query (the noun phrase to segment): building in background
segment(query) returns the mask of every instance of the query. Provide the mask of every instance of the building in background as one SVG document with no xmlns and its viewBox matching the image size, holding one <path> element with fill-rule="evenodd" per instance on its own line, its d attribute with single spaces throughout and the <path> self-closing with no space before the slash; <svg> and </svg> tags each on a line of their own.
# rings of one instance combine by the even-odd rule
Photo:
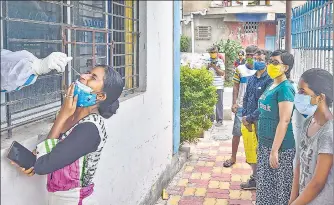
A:
<svg viewBox="0 0 334 205">
<path fill-rule="evenodd" d="M 277 49 L 279 45 L 278 38 L 276 38 L 277 32 L 277 20 L 281 18 L 285 18 L 285 13 L 286 9 L 285 5 L 285 1 L 272 1 L 266 0 L 244 1 L 187 1 L 183 0 L 183 15 L 182 34 L 191 37 L 193 31 L 195 52 L 205 52 L 206 48 L 220 40 L 225 40 L 230 39 L 239 41 L 244 47 L 250 44 L 254 44 L 261 48 L 271 50 Z M 294 5 L 303 3 L 301 1 L 295 1 Z"/>
<path fill-rule="evenodd" d="M 1 47 L 13 51 L 26 49 L 41 59 L 55 51 L 62 51 L 73 58 L 65 74 L 51 73 L 39 77 L 34 85 L 1 96 L 1 204 L 14 205 L 47 205 L 46 176 L 27 177 L 20 173 L 6 158 L 7 151 L 14 139 L 31 150 L 38 144 L 39 138 L 48 133 L 52 124 L 52 119 L 60 107 L 64 90 L 80 74 L 98 64 L 109 64 L 121 73 L 125 82 L 125 88 L 121 98 L 120 107 L 117 114 L 105 121 L 106 129 L 109 136 L 103 151 L 95 179 L 95 191 L 100 204 L 131 205 L 146 204 L 147 194 L 159 190 L 159 180 L 166 168 L 171 166 L 172 160 L 179 147 L 179 138 L 172 131 L 180 124 L 174 122 L 174 116 L 178 116 L 176 101 L 174 94 L 179 86 L 173 86 L 173 73 L 180 73 L 174 70 L 179 64 L 179 28 L 176 37 L 172 35 L 176 25 L 180 27 L 180 11 L 173 1 L 117 1 L 113 0 L 103 1 L 83 1 L 0 1 L 1 23 Z M 177 63 L 173 65 L 173 58 Z M 166 177 L 173 177 L 169 173 Z"/>
</svg>

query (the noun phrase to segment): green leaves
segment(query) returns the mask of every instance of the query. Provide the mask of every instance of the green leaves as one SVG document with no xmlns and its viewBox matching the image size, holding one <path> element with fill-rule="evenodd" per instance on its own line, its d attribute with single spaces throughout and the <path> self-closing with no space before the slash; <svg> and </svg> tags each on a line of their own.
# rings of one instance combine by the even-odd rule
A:
<svg viewBox="0 0 334 205">
<path fill-rule="evenodd" d="M 217 101 L 216 87 L 212 86 L 213 81 L 213 77 L 211 73 L 205 68 L 199 69 L 192 69 L 187 66 L 181 66 L 181 91 L 180 95 L 181 99 L 181 109 L 180 113 L 181 123 L 181 143 L 188 142 L 197 142 L 198 138 L 203 131 L 208 129 L 212 126 L 212 122 L 210 120 L 210 116 L 214 114 L 214 107 Z"/>
<path fill-rule="evenodd" d="M 181 52 L 188 52 L 190 47 L 191 38 L 187 36 L 183 35 L 181 35 L 180 44 L 180 48 Z"/>
<path fill-rule="evenodd" d="M 243 48 L 240 42 L 233 40 L 227 39 L 229 40 L 222 40 L 216 43 L 216 44 L 218 47 L 220 53 L 225 53 L 225 58 L 226 76 L 226 81 L 231 81 L 233 76 L 234 68 L 233 63 L 234 65 L 234 61 L 238 59 L 238 54 L 240 50 L 243 50 Z"/>
</svg>

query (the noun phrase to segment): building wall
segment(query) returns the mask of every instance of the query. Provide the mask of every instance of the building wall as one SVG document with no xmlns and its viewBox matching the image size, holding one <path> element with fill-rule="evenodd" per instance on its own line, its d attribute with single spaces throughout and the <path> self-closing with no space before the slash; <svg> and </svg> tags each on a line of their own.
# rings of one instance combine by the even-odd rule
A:
<svg viewBox="0 0 334 205">
<path fill-rule="evenodd" d="M 270 3 L 271 6 L 263 6 L 265 4 L 264 0 L 261 0 L 260 4 L 261 6 L 244 6 L 233 3 L 233 6 L 229 6 L 225 7 L 223 3 L 225 2 L 223 1 L 199 1 L 183 0 L 183 14 L 186 15 L 196 11 L 202 10 L 205 8 L 209 9 L 209 13 L 212 14 L 220 14 L 243 13 L 285 13 L 286 11 L 286 6 L 285 1 L 279 1 L 271 0 Z M 306 1 L 292 1 L 292 7 L 303 5 Z M 251 3 L 252 0 L 247 1 Z"/>
<path fill-rule="evenodd" d="M 100 204 L 105 205 L 113 204 L 122 205 L 137 205 L 145 196 L 172 158 L 172 145 L 173 83 L 172 77 L 173 69 L 173 1 L 140 1 L 140 10 L 146 7 L 146 12 L 139 12 L 147 17 L 147 43 L 141 47 L 147 51 L 147 63 L 145 67 L 147 74 L 146 91 L 126 100 L 121 103 L 117 114 L 105 122 L 109 136 L 108 140 L 104 148 L 95 179 L 95 192 Z M 25 176 L 7 162 L 5 156 L 7 150 L 2 148 L 1 153 L 1 205 L 43 205 L 47 204 L 46 179 L 43 175 L 30 177 Z M 36 145 L 37 136 L 19 142 L 31 149 Z"/>
<path fill-rule="evenodd" d="M 227 22 L 222 18 L 213 18 L 194 16 L 194 26 L 211 26 L 211 40 L 195 40 L 195 51 L 200 53 L 205 52 L 208 47 L 220 40 L 225 40 L 229 39 L 238 41 L 245 47 L 251 44 L 257 45 L 261 48 L 265 48 L 265 40 L 266 36 L 276 36 L 276 26 L 274 22 L 260 22 L 257 33 L 245 33 L 243 26 L 245 24 L 242 22 Z M 191 27 L 190 23 L 186 25 L 184 23 L 182 31 L 184 35 L 191 37 Z"/>
<path fill-rule="evenodd" d="M 182 3 L 183 15 L 191 14 L 189 13 L 205 9 L 210 7 L 211 1 L 191 1 L 183 0 Z"/>
</svg>

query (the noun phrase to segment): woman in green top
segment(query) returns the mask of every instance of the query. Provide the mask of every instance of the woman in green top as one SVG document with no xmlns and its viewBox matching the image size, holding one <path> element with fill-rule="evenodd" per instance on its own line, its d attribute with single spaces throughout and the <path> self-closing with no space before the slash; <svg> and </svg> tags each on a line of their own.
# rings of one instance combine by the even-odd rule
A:
<svg viewBox="0 0 334 205">
<path fill-rule="evenodd" d="M 258 154 L 257 159 L 258 163 L 257 172 L 257 180 L 256 205 L 287 205 L 289 201 L 293 178 L 293 162 L 295 154 L 295 144 L 291 121 L 294 105 L 294 100 L 295 90 L 289 79 L 291 70 L 294 64 L 294 59 L 292 55 L 282 50 L 277 50 L 272 53 L 270 62 L 267 68 L 268 75 L 275 81 L 271 84 L 259 99 L 259 108 L 260 114 L 258 124 Z"/>
</svg>

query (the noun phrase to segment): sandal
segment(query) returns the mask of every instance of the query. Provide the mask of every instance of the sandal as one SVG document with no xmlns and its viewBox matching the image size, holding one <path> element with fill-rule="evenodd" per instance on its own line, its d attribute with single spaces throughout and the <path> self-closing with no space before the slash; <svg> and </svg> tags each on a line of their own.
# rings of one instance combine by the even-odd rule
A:
<svg viewBox="0 0 334 205">
<path fill-rule="evenodd" d="M 229 159 L 227 160 L 223 163 L 223 166 L 227 168 L 232 166 L 236 163 L 231 161 L 233 160 Z"/>
</svg>

